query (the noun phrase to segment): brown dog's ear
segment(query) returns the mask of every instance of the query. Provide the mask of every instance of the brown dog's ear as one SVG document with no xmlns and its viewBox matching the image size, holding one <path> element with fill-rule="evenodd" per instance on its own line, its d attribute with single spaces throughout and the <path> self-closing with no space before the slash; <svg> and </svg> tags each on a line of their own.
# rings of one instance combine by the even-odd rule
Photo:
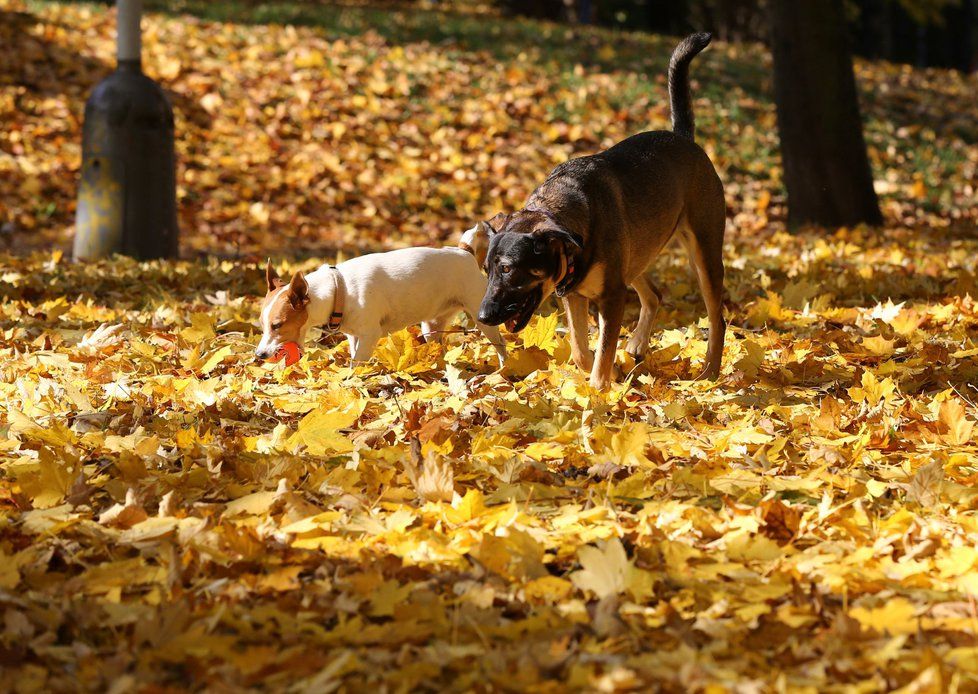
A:
<svg viewBox="0 0 978 694">
<path fill-rule="evenodd" d="M 541 254 L 547 246 L 553 246 L 560 243 L 566 247 L 569 246 L 577 250 L 582 250 L 582 245 L 579 239 L 573 234 L 561 228 L 547 228 L 531 233 L 534 240 L 534 251 Z"/>
<path fill-rule="evenodd" d="M 267 291 L 270 292 L 284 285 L 284 282 L 278 277 L 273 268 L 269 257 L 266 263 L 266 275 Z"/>
<path fill-rule="evenodd" d="M 297 271 L 294 274 L 289 285 L 289 300 L 294 308 L 300 308 L 309 302 L 308 291 L 308 285 L 302 273 Z"/>
<path fill-rule="evenodd" d="M 509 215 L 505 213 L 497 213 L 496 215 L 482 223 L 486 228 L 486 230 L 490 236 L 498 232 L 504 228 L 509 217 Z"/>
<path fill-rule="evenodd" d="M 566 294 L 569 283 L 573 281 L 573 270 L 575 253 L 583 248 L 579 239 L 573 234 L 559 227 L 551 227 L 532 232 L 531 236 L 533 240 L 535 253 L 542 254 L 548 250 L 555 262 L 553 269 L 554 292 L 561 297 Z"/>
</svg>

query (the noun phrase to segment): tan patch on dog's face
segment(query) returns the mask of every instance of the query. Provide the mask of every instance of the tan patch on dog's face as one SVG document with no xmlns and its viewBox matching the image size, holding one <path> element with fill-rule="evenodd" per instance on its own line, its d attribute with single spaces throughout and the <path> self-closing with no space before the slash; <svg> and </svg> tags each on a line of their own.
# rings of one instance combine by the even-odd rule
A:
<svg viewBox="0 0 978 694">
<path fill-rule="evenodd" d="M 308 320 L 308 310 L 304 305 L 299 308 L 294 307 L 289 299 L 288 287 L 283 287 L 282 290 L 276 290 L 277 296 L 267 295 L 266 300 L 268 307 L 267 332 L 277 337 L 283 342 L 299 342 L 305 325 Z"/>
<path fill-rule="evenodd" d="M 256 351 L 261 355 L 264 351 L 270 357 L 283 345 L 288 342 L 295 342 L 301 347 L 304 341 L 309 316 L 307 306 L 303 303 L 297 307 L 290 298 L 290 285 L 285 285 L 268 292 L 263 300 L 261 314 L 262 338 Z"/>
</svg>

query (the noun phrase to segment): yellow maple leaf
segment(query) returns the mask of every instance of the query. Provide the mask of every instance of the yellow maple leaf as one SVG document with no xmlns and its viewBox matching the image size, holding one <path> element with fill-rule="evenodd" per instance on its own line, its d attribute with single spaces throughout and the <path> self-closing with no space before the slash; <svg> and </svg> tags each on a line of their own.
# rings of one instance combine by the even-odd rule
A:
<svg viewBox="0 0 978 694">
<path fill-rule="evenodd" d="M 640 467 L 650 465 L 650 461 L 645 455 L 646 448 L 649 444 L 648 426 L 641 422 L 634 422 L 625 425 L 618 431 L 611 435 L 602 457 L 615 464 L 624 467 Z"/>
<path fill-rule="evenodd" d="M 276 491 L 264 491 L 250 494 L 240 497 L 230 502 L 226 505 L 224 515 L 228 517 L 232 517 L 238 515 L 261 515 L 268 511 L 276 497 Z"/>
<path fill-rule="evenodd" d="M 548 574 L 543 564 L 544 548 L 530 534 L 516 528 L 506 528 L 504 534 L 498 535 L 484 534 L 480 544 L 473 553 L 476 558 L 495 573 L 522 581 L 539 578 Z"/>
<path fill-rule="evenodd" d="M 848 393 L 855 402 L 864 402 L 872 407 L 893 402 L 896 398 L 896 384 L 889 377 L 879 380 L 871 371 L 865 370 L 861 378 L 861 386 L 849 388 Z"/>
<path fill-rule="evenodd" d="M 229 356 L 233 353 L 233 348 L 230 346 L 225 346 L 212 352 L 200 368 L 201 373 L 208 374 L 212 371 Z"/>
<path fill-rule="evenodd" d="M 888 340 L 881 336 L 877 336 L 865 337 L 861 339 L 861 346 L 869 353 L 878 356 L 887 357 L 893 354 L 895 350 L 895 340 Z"/>
<path fill-rule="evenodd" d="M 374 616 L 393 616 L 396 607 L 405 602 L 414 590 L 414 585 L 410 583 L 402 586 L 395 580 L 389 580 L 384 582 L 371 593 L 369 613 Z"/>
<path fill-rule="evenodd" d="M 300 69 L 315 68 L 319 68 L 325 66 L 325 59 L 322 53 L 317 50 L 305 50 L 294 58 L 293 63 L 296 68 Z"/>
<path fill-rule="evenodd" d="M 747 324 L 754 326 L 762 326 L 770 322 L 776 322 L 787 318 L 791 316 L 790 312 L 784 310 L 781 297 L 774 293 L 769 292 L 766 297 L 760 298 L 749 308 L 747 318 Z"/>
<path fill-rule="evenodd" d="M 849 612 L 849 616 L 859 622 L 863 627 L 874 630 L 883 634 L 895 635 L 916 633 L 919 627 L 918 620 L 914 617 L 916 610 L 915 605 L 905 598 L 896 597 L 877 607 L 853 607 Z"/>
<path fill-rule="evenodd" d="M 188 343 L 194 343 L 213 338 L 215 336 L 214 327 L 214 316 L 209 313 L 199 312 L 191 315 L 191 326 L 181 330 L 180 334 Z"/>
<path fill-rule="evenodd" d="M 644 600 L 651 596 L 653 587 L 652 578 L 649 573 L 636 567 L 628 558 L 620 539 L 612 538 L 597 546 L 589 545 L 579 548 L 578 559 L 582 568 L 570 575 L 571 581 L 581 590 L 592 593 L 599 598 L 628 592 L 636 600 Z"/>
<path fill-rule="evenodd" d="M 308 413 L 300 422 L 295 433 L 288 440 L 287 445 L 293 450 L 302 445 L 312 455 L 323 455 L 353 451 L 352 441 L 338 430 L 350 427 L 360 417 L 366 404 L 364 400 L 357 400 L 342 408 L 336 409 L 320 407 Z"/>
<path fill-rule="evenodd" d="M 428 343 L 418 344 L 412 334 L 405 330 L 390 334 L 381 340 L 375 349 L 374 356 L 379 363 L 394 372 L 413 373 L 421 373 L 429 370 L 435 365 L 442 346 L 437 343 Z"/>
<path fill-rule="evenodd" d="M 557 312 L 553 312 L 545 316 L 536 315 L 520 334 L 525 347 L 536 347 L 552 355 L 558 347 L 559 343 L 556 331 L 558 323 Z"/>
<path fill-rule="evenodd" d="M 964 406 L 957 398 L 950 398 L 941 403 L 939 411 L 939 420 L 945 430 L 941 437 L 951 445 L 961 445 L 970 441 L 974 430 L 975 422 L 967 419 Z"/>
<path fill-rule="evenodd" d="M 760 344 L 752 340 L 745 340 L 742 345 L 746 354 L 734 364 L 734 368 L 741 371 L 749 379 L 756 379 L 765 357 L 766 353 L 766 349 Z"/>
<path fill-rule="evenodd" d="M 527 583 L 524 590 L 527 599 L 533 602 L 538 602 L 548 604 L 554 604 L 566 598 L 573 589 L 574 585 L 570 581 L 554 576 L 549 575 L 534 579 Z"/>
</svg>

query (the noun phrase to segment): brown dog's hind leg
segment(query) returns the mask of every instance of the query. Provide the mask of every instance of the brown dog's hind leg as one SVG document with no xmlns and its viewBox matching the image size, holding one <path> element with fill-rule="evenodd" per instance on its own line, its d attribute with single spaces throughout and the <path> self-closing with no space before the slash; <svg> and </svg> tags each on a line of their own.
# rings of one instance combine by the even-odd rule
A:
<svg viewBox="0 0 978 694">
<path fill-rule="evenodd" d="M 625 303 L 626 287 L 613 288 L 606 287 L 599 301 L 599 338 L 597 351 L 591 373 L 590 380 L 590 387 L 601 390 L 605 389 L 610 385 L 614 366 L 615 353 L 620 332 Z"/>
<path fill-rule="evenodd" d="M 637 362 L 643 359 L 648 347 L 655 318 L 661 302 L 662 294 L 645 276 L 641 275 L 630 285 L 638 294 L 641 305 L 639 319 L 625 350 L 634 357 Z"/>
<path fill-rule="evenodd" d="M 589 347 L 588 340 L 588 299 L 578 294 L 571 294 L 564 297 L 562 301 L 568 326 L 572 360 L 583 371 L 590 372 L 593 366 L 594 356 Z"/>
<path fill-rule="evenodd" d="M 690 228 L 683 238 L 696 274 L 705 303 L 710 326 L 706 359 L 703 371 L 696 380 L 707 379 L 715 380 L 719 376 L 721 368 L 726 324 L 723 315 L 722 297 L 723 293 L 724 269 L 722 258 L 723 231 L 724 221 L 722 217 L 718 221 L 714 220 L 699 229 Z"/>
</svg>

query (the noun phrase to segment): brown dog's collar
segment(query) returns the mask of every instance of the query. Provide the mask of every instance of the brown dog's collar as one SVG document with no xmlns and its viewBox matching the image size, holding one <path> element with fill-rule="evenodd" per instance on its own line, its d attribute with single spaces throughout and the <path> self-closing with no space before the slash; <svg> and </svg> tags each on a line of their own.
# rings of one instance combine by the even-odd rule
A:
<svg viewBox="0 0 978 694">
<path fill-rule="evenodd" d="M 574 254 L 568 253 L 566 245 L 562 244 L 560 250 L 560 258 L 558 272 L 556 279 L 555 292 L 559 298 L 565 296 L 577 282 L 576 263 Z"/>
<path fill-rule="evenodd" d="M 474 256 L 475 252 L 473 248 L 467 243 L 460 241 L 458 244 L 458 248 L 467 252 Z"/>
<path fill-rule="evenodd" d="M 327 326 L 329 330 L 334 331 L 338 330 L 342 322 L 345 303 L 345 291 L 341 280 L 340 273 L 337 268 L 331 266 L 334 289 L 334 302 Z"/>
<path fill-rule="evenodd" d="M 555 292 L 559 298 L 565 296 L 579 281 L 576 270 L 576 254 L 568 251 L 567 243 L 561 243 L 559 249 L 560 258 L 557 273 L 555 277 Z M 541 214 L 557 227 L 563 229 L 564 227 L 554 214 L 546 208 L 535 206 L 528 206 L 525 210 Z M 578 238 L 580 236 L 572 232 L 566 232 Z"/>
</svg>

